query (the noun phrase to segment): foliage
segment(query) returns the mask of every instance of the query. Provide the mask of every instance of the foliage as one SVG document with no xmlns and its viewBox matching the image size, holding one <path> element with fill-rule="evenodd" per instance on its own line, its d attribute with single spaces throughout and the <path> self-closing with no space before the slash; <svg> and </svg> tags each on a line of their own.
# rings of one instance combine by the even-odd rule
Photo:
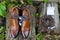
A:
<svg viewBox="0 0 60 40">
<path fill-rule="evenodd" d="M 41 32 L 40 34 L 37 34 L 36 39 L 39 40 L 44 40 L 44 36 Z"/>
<path fill-rule="evenodd" d="M 6 0 L 5 0 L 1 2 L 0 5 L 0 16 L 3 16 L 1 17 L 6 18 Z M 5 40 L 4 37 L 5 39 L 5 34 L 4 34 L 6 27 L 7 26 L 2 25 L 0 28 L 0 40 Z"/>
<path fill-rule="evenodd" d="M 8 8 L 10 8 L 10 9 L 15 6 L 22 7 L 20 6 L 25 5 L 21 3 L 17 0 L 10 0 L 8 3 Z M 32 2 L 33 1 L 29 0 L 24 1 L 28 4 L 32 4 Z"/>
<path fill-rule="evenodd" d="M 28 4 L 32 4 L 32 1 L 30 0 L 26 0 L 27 5 Z"/>
<path fill-rule="evenodd" d="M 6 17 L 6 1 L 4 1 L 0 3 L 0 16 L 5 17 Z"/>
<path fill-rule="evenodd" d="M 13 1 L 8 3 L 8 8 L 10 8 L 10 9 L 15 6 L 21 7 L 23 4 L 20 3 L 16 0 Z"/>
<path fill-rule="evenodd" d="M 5 36 L 4 32 L 0 34 L 0 40 L 6 40 L 4 39 L 5 37 Z"/>
<path fill-rule="evenodd" d="M 44 0 L 44 2 L 48 3 L 48 0 Z"/>
<path fill-rule="evenodd" d="M 5 40 L 4 37 L 5 39 L 5 34 L 4 34 L 6 27 L 4 26 L 3 25 L 0 29 L 0 40 Z"/>
<path fill-rule="evenodd" d="M 37 13 L 36 12 L 35 17 L 39 17 L 39 13 Z"/>
<path fill-rule="evenodd" d="M 0 29 L 0 33 L 4 32 L 6 28 L 5 26 L 1 26 Z"/>
</svg>

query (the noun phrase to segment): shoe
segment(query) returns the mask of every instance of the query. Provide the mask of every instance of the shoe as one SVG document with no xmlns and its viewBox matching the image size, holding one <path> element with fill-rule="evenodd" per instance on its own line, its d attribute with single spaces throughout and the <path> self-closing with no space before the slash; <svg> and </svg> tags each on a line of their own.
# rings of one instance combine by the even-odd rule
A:
<svg viewBox="0 0 60 40">
<path fill-rule="evenodd" d="M 23 38 L 27 38 L 29 34 L 30 28 L 30 10 L 28 8 L 24 8 L 22 11 L 22 21 L 23 19 L 21 29 Z"/>
<path fill-rule="evenodd" d="M 11 11 L 10 18 L 10 32 L 12 37 L 15 38 L 17 35 L 19 30 L 18 19 L 19 15 L 18 17 L 19 13 L 19 11 L 18 7 L 13 7 Z"/>
</svg>

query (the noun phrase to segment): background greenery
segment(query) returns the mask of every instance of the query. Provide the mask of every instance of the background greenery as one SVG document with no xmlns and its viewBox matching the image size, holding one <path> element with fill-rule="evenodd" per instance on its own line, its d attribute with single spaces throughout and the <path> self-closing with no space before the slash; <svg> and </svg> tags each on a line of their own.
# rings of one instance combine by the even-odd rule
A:
<svg viewBox="0 0 60 40">
<path fill-rule="evenodd" d="M 2 1 L 1 0 L 0 7 L 0 16 L 3 16 L 1 17 L 6 18 L 6 0 Z M 3 24 L 0 28 L 0 40 L 5 40 L 5 32 L 6 26 L 4 25 Z"/>
</svg>

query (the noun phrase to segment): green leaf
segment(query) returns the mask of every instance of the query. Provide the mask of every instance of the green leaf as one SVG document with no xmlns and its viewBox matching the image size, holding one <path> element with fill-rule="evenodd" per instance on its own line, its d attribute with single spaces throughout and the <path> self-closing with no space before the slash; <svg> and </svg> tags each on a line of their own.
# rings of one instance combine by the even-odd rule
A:
<svg viewBox="0 0 60 40">
<path fill-rule="evenodd" d="M 39 13 L 36 13 L 35 16 L 38 17 L 39 17 Z"/>
<path fill-rule="evenodd" d="M 30 0 L 26 0 L 26 1 L 28 4 L 32 4 L 32 1 Z"/>
<path fill-rule="evenodd" d="M 39 40 L 44 40 L 44 35 L 42 33 L 38 33 L 40 34 L 37 34 L 36 39 Z"/>
<path fill-rule="evenodd" d="M 18 7 L 20 7 L 24 4 L 18 4 Z"/>
<path fill-rule="evenodd" d="M 16 4 L 11 3 L 7 6 L 10 8 L 11 8 Z"/>
<path fill-rule="evenodd" d="M 4 32 L 6 28 L 7 27 L 3 26 L 0 28 L 0 33 Z"/>
<path fill-rule="evenodd" d="M 44 2 L 48 3 L 48 0 L 44 0 Z"/>
<path fill-rule="evenodd" d="M 2 10 L 0 8 L 0 15 L 2 15 Z"/>
<path fill-rule="evenodd" d="M 6 1 L 2 1 L 0 4 L 0 16 L 4 17 L 5 19 L 6 15 Z M 5 39 L 5 34 L 4 33 L 6 29 L 6 28 L 7 27 L 2 25 L 0 28 L 0 40 L 5 40 L 4 37 Z"/>
<path fill-rule="evenodd" d="M 5 17 L 6 17 L 6 1 L 2 1 L 0 4 L 0 16 Z"/>
<path fill-rule="evenodd" d="M 5 36 L 4 32 L 0 34 L 0 40 L 4 40 Z"/>
</svg>

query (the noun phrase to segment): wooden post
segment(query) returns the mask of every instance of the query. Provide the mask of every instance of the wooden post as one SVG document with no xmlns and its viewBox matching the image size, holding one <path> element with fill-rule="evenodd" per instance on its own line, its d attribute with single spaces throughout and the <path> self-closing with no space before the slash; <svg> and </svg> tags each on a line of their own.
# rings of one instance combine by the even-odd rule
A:
<svg viewBox="0 0 60 40">
<path fill-rule="evenodd" d="M 53 5 L 55 6 L 54 16 L 55 24 L 55 30 L 54 28 L 55 33 L 60 33 L 60 29 L 59 22 L 59 17 L 58 8 L 58 4 L 56 2 L 50 2 L 54 4 Z M 46 10 L 47 7 L 45 2 L 43 5 L 44 6 L 40 15 L 40 17 L 44 16 L 46 13 L 45 14 Z M 39 27 L 41 27 L 40 24 Z"/>
</svg>

